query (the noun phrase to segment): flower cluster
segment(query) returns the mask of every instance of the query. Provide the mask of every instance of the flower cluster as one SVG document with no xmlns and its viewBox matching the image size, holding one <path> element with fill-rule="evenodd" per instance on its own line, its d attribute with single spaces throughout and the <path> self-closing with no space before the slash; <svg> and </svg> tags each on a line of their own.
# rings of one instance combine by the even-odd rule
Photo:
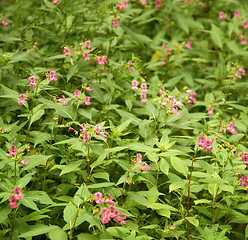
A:
<svg viewBox="0 0 248 240">
<path fill-rule="evenodd" d="M 19 99 L 18 103 L 21 107 L 23 105 L 26 100 L 27 102 L 27 97 L 26 99 L 25 94 L 20 94 L 19 97 L 20 101 Z"/>
<path fill-rule="evenodd" d="M 54 71 L 50 71 L 49 75 L 49 79 L 53 82 L 57 81 L 56 74 L 56 72 Z"/>
<path fill-rule="evenodd" d="M 226 133 L 230 133 L 229 132 L 235 135 L 235 134 L 239 133 L 234 129 L 234 123 L 233 122 L 229 122 L 230 126 L 226 129 Z"/>
<path fill-rule="evenodd" d="M 99 216 L 103 219 L 101 219 L 102 224 L 107 224 L 112 219 L 116 222 L 124 225 L 127 223 L 124 221 L 126 218 L 126 216 L 123 212 L 122 216 L 120 210 L 116 209 L 114 205 L 113 197 L 109 194 L 107 195 L 110 197 L 105 200 L 103 200 L 103 194 L 100 192 L 96 192 L 94 195 L 96 203 L 99 204 L 110 205 L 107 207 L 105 207 L 101 209 L 101 212 Z"/>
<path fill-rule="evenodd" d="M 96 62 L 98 65 L 102 65 L 106 64 L 107 66 L 108 62 L 106 61 L 107 57 L 108 56 L 101 56 L 103 57 L 98 57 L 98 60 L 97 58 Z"/>
<path fill-rule="evenodd" d="M 145 83 L 141 83 L 140 88 L 142 89 L 140 90 L 141 94 L 140 92 L 141 103 L 145 104 L 146 102 L 147 94 L 146 96 L 147 90 L 147 84 Z M 139 88 L 138 89 L 138 84 L 139 84 L 137 80 L 133 80 L 132 83 L 132 89 L 133 91 L 137 91 Z"/>
<path fill-rule="evenodd" d="M 247 44 L 246 37 L 245 36 L 241 36 L 240 38 L 240 42 L 242 45 L 246 45 Z"/>
<path fill-rule="evenodd" d="M 116 8 L 118 8 L 122 10 L 127 7 L 128 7 L 128 2 L 129 1 L 125 0 L 122 2 L 120 1 L 117 6 Z"/>
<path fill-rule="evenodd" d="M 132 62 L 128 62 L 128 68 L 131 73 L 134 69 L 134 67 L 130 67 L 134 64 Z"/>
<path fill-rule="evenodd" d="M 134 164 L 137 163 L 141 164 L 140 165 L 139 169 L 141 172 L 145 171 L 149 171 L 149 167 L 146 163 L 142 162 L 141 158 L 142 160 L 142 154 L 138 153 L 136 157 L 136 160 L 131 162 Z"/>
<path fill-rule="evenodd" d="M 28 79 L 30 83 L 29 84 L 30 87 L 32 88 L 36 86 L 37 85 L 36 81 L 36 77 L 34 76 L 30 76 L 32 77 L 28 77 L 30 78 Z"/>
<path fill-rule="evenodd" d="M 189 94 L 188 100 L 188 104 L 193 104 L 198 101 L 197 100 L 195 97 L 197 94 L 198 93 L 194 92 L 192 91 L 194 90 L 188 90 L 184 91 L 188 94 Z"/>
<path fill-rule="evenodd" d="M 70 49 L 68 47 L 64 47 L 64 49 L 63 54 L 64 52 L 66 57 L 67 56 L 73 57 L 73 54 L 70 53 Z"/>
<path fill-rule="evenodd" d="M 248 180 L 247 176 L 242 176 L 240 179 L 241 186 L 242 186 L 246 187 L 247 185 Z"/>
<path fill-rule="evenodd" d="M 156 3 L 155 8 L 160 8 L 161 7 L 160 3 L 161 5 L 160 0 L 155 0 L 155 5 Z"/>
<path fill-rule="evenodd" d="M 61 96 L 63 97 L 57 100 L 58 103 L 63 103 L 66 107 L 67 103 L 65 100 L 65 96 L 63 95 Z"/>
<path fill-rule="evenodd" d="M 9 200 L 10 204 L 9 202 L 9 205 L 12 209 L 18 207 L 18 205 L 16 201 L 22 199 L 24 197 L 22 193 L 21 194 L 22 190 L 20 187 L 15 187 L 13 190 L 13 192 L 14 194 L 10 196 L 8 200 Z"/>
<path fill-rule="evenodd" d="M 242 79 L 242 76 L 246 76 L 247 75 L 245 71 L 243 66 L 241 66 L 238 70 L 236 74 L 235 75 L 234 79 L 235 81 L 237 77 L 238 78 Z"/>
<path fill-rule="evenodd" d="M 80 129 L 81 134 L 82 132 L 83 143 L 85 143 L 89 140 L 91 139 L 91 135 L 89 134 L 93 131 L 86 125 L 88 124 L 82 123 L 82 126 L 81 124 L 82 129 Z M 94 127 L 93 132 L 95 132 L 97 136 L 98 135 L 99 135 L 106 139 L 108 138 L 106 134 L 105 133 L 105 129 L 102 131 L 101 132 L 102 126 L 97 125 L 95 126 Z"/>
<path fill-rule="evenodd" d="M 119 22 L 115 17 L 112 21 L 114 29 L 115 27 L 116 29 L 119 25 Z"/>
<path fill-rule="evenodd" d="M 248 152 L 246 152 L 243 156 L 242 154 L 242 158 L 244 165 L 248 166 Z"/>
<path fill-rule="evenodd" d="M 8 24 L 6 19 L 2 19 L 4 20 L 1 22 L 1 25 L 8 26 L 10 25 Z"/>
<path fill-rule="evenodd" d="M 235 18 L 238 18 L 240 15 L 239 11 L 237 10 L 235 10 L 234 15 Z"/>
<path fill-rule="evenodd" d="M 199 147 L 204 147 L 204 150 L 210 152 L 212 151 L 213 147 L 210 145 L 212 145 L 212 141 L 211 139 L 207 139 L 202 135 L 200 136 L 199 136 L 197 144 Z"/>
</svg>

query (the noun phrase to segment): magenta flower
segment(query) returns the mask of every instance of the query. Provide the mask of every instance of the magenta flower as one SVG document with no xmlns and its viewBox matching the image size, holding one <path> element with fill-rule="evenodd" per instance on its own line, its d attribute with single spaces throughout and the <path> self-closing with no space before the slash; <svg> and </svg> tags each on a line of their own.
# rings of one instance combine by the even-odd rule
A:
<svg viewBox="0 0 248 240">
<path fill-rule="evenodd" d="M 53 0 L 52 3 L 53 4 L 55 5 L 56 4 L 60 2 L 62 0 Z"/>
<path fill-rule="evenodd" d="M 235 18 L 238 18 L 240 15 L 238 10 L 235 10 L 234 15 Z"/>
<path fill-rule="evenodd" d="M 85 105 L 89 105 L 87 106 L 91 105 L 90 98 L 91 97 L 85 96 L 85 103 L 84 101 Z"/>
<path fill-rule="evenodd" d="M 189 94 L 188 101 L 189 104 L 193 104 L 198 101 L 197 100 L 195 97 L 197 94 L 196 92 L 193 92 L 193 90 L 186 90 L 185 92 Z"/>
<path fill-rule="evenodd" d="M 28 158 L 25 160 L 19 161 L 20 165 L 21 164 L 27 165 L 29 160 L 29 158 Z"/>
<path fill-rule="evenodd" d="M 30 83 L 29 84 L 30 87 L 32 88 L 36 86 L 36 77 L 34 76 L 30 76 L 32 77 L 28 77 L 30 78 L 28 79 Z"/>
<path fill-rule="evenodd" d="M 117 23 L 119 23 L 117 19 L 115 17 L 112 21 L 114 29 L 115 28 L 116 28 L 120 25 Z"/>
<path fill-rule="evenodd" d="M 138 90 L 138 86 L 137 88 L 138 84 L 138 81 L 137 80 L 133 80 L 132 83 L 132 90 L 137 91 Z"/>
<path fill-rule="evenodd" d="M 229 132 L 235 135 L 235 134 L 239 133 L 234 129 L 234 123 L 233 122 L 229 122 L 230 126 L 226 129 L 226 133 L 230 133 Z"/>
<path fill-rule="evenodd" d="M 90 88 L 90 83 L 88 87 L 86 87 L 85 91 L 87 91 L 93 93 L 93 89 Z"/>
<path fill-rule="evenodd" d="M 58 103 L 63 103 L 66 107 L 67 103 L 65 100 L 65 96 L 63 95 L 61 96 L 63 97 L 57 100 Z"/>
<path fill-rule="evenodd" d="M 248 180 L 247 176 L 242 176 L 240 179 L 241 186 L 242 186 L 246 187 L 247 185 Z"/>
<path fill-rule="evenodd" d="M 210 106 L 208 109 L 208 113 L 209 115 L 213 115 L 213 108 Z"/>
<path fill-rule="evenodd" d="M 8 26 L 10 25 L 8 24 L 6 19 L 2 19 L 4 20 L 1 22 L 1 25 Z"/>
<path fill-rule="evenodd" d="M 144 163 L 140 160 L 142 159 L 142 155 L 139 153 L 138 153 L 136 158 L 136 162 L 140 163 L 140 164 Z"/>
<path fill-rule="evenodd" d="M 184 48 L 191 49 L 192 49 L 191 44 L 191 42 L 189 40 L 184 46 L 186 47 Z"/>
<path fill-rule="evenodd" d="M 248 29 L 248 21 L 244 21 L 243 24 L 244 29 Z"/>
<path fill-rule="evenodd" d="M 91 43 L 90 41 L 86 41 L 85 43 L 86 47 L 88 50 L 92 50 L 91 45 L 90 47 Z"/>
<path fill-rule="evenodd" d="M 96 203 L 100 204 L 103 203 L 104 203 L 104 200 L 102 200 L 103 196 L 103 194 L 101 192 L 97 192 L 94 194 Z"/>
<path fill-rule="evenodd" d="M 145 171 L 149 171 L 149 166 L 145 163 L 146 164 L 142 167 L 141 167 L 140 171 L 142 172 Z"/>
<path fill-rule="evenodd" d="M 85 60 L 86 61 L 90 61 L 89 54 L 86 53 L 86 51 L 83 55 L 83 56 Z"/>
<path fill-rule="evenodd" d="M 16 187 L 13 189 L 13 193 L 15 194 L 16 199 L 20 200 L 21 199 L 24 197 L 22 193 L 21 195 L 22 189 L 20 187 Z"/>
<path fill-rule="evenodd" d="M 112 202 L 113 198 L 110 194 L 108 194 L 109 198 L 107 198 L 104 202 L 105 206 L 107 204 L 113 205 L 114 207 L 114 202 L 113 200 Z"/>
<path fill-rule="evenodd" d="M 247 37 L 243 36 L 240 38 L 241 42 L 242 45 L 246 45 L 247 44 L 246 39 L 246 38 Z"/>
<path fill-rule="evenodd" d="M 79 98 L 80 97 L 80 93 L 79 90 L 75 90 L 73 94 L 74 94 L 74 97 Z"/>
<path fill-rule="evenodd" d="M 91 138 L 89 133 L 84 133 L 83 136 L 83 143 L 86 143 L 89 139 L 90 141 L 90 137 Z"/>
<path fill-rule="evenodd" d="M 54 71 L 50 71 L 49 76 L 50 80 L 53 82 L 57 81 L 56 74 L 56 72 Z"/>
<path fill-rule="evenodd" d="M 10 148 L 10 151 L 9 155 L 13 157 L 14 157 L 18 154 L 16 153 L 17 149 L 16 146 L 12 145 Z"/>
<path fill-rule="evenodd" d="M 212 142 L 212 140 L 210 139 L 206 139 L 204 149 L 205 151 L 212 152 L 210 151 L 214 148 L 212 146 L 211 148 Z"/>
<path fill-rule="evenodd" d="M 81 127 L 83 128 L 79 130 L 81 131 L 79 132 L 86 132 L 87 131 L 89 127 L 86 125 L 88 124 L 82 123 Z"/>
<path fill-rule="evenodd" d="M 247 166 L 248 166 L 248 152 L 243 155 L 242 156 L 243 163 Z"/>
<path fill-rule="evenodd" d="M 21 107 L 26 100 L 27 102 L 27 97 L 26 99 L 25 94 L 20 94 L 19 97 L 20 101 L 19 99 L 18 103 Z"/>
<path fill-rule="evenodd" d="M 223 11 L 220 11 L 219 14 L 219 18 L 218 19 L 220 20 L 225 19 L 225 15 Z"/>
<path fill-rule="evenodd" d="M 65 53 L 65 56 L 70 56 L 70 49 L 68 47 L 64 47 L 64 49 L 63 53 Z"/>
<path fill-rule="evenodd" d="M 9 202 L 9 206 L 13 209 L 13 208 L 17 208 L 18 206 L 17 202 L 16 204 L 17 199 L 15 195 L 11 195 L 8 199 L 10 203 Z"/>
<path fill-rule="evenodd" d="M 167 55 L 170 56 L 171 54 L 172 49 L 171 51 L 171 49 L 167 49 Z"/>
<path fill-rule="evenodd" d="M 200 136 L 199 136 L 197 144 L 199 147 L 204 147 L 206 144 L 206 140 L 204 136 L 202 135 Z"/>
<path fill-rule="evenodd" d="M 160 0 L 156 0 L 155 3 L 155 5 L 156 3 L 155 8 L 160 8 L 161 7 L 160 2 Z"/>
</svg>

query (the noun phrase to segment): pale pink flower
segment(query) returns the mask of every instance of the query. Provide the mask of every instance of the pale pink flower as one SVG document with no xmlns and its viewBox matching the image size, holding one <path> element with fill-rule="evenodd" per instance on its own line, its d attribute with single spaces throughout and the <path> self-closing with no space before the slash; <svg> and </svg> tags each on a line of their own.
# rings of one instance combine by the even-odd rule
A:
<svg viewBox="0 0 248 240">
<path fill-rule="evenodd" d="M 20 187 L 16 187 L 13 189 L 13 193 L 15 194 L 16 199 L 20 200 L 21 199 L 24 197 L 22 193 L 21 195 L 22 189 Z"/>
<path fill-rule="evenodd" d="M 145 83 L 141 83 L 140 87 L 142 87 L 140 88 L 144 90 L 147 89 L 147 84 Z"/>
<path fill-rule="evenodd" d="M 90 141 L 90 134 L 88 133 L 84 133 L 83 136 L 83 143 L 86 143 L 89 139 Z"/>
<path fill-rule="evenodd" d="M 167 49 L 167 55 L 170 56 L 171 54 L 172 49 L 171 51 L 171 49 Z"/>
<path fill-rule="evenodd" d="M 67 103 L 65 100 L 65 96 L 63 95 L 61 96 L 63 97 L 57 100 L 58 103 L 63 103 L 66 107 Z"/>
<path fill-rule="evenodd" d="M 235 135 L 235 134 L 239 133 L 234 129 L 234 123 L 233 122 L 229 122 L 230 126 L 226 129 L 226 133 L 230 133 L 229 132 Z"/>
<path fill-rule="evenodd" d="M 155 5 L 156 3 L 155 8 L 160 8 L 161 7 L 160 2 L 160 0 L 156 0 L 155 3 Z"/>
<path fill-rule="evenodd" d="M 146 5 L 147 4 L 146 0 L 140 0 L 142 5 Z"/>
<path fill-rule="evenodd" d="M 89 127 L 86 125 L 88 124 L 82 123 L 81 127 L 83 128 L 79 130 L 81 131 L 79 132 L 86 132 L 87 131 Z"/>
<path fill-rule="evenodd" d="M 28 158 L 25 160 L 19 161 L 20 165 L 21 164 L 27 165 L 29 160 L 29 158 Z"/>
<path fill-rule="evenodd" d="M 208 109 L 208 113 L 209 115 L 213 115 L 213 108 L 210 106 Z"/>
<path fill-rule="evenodd" d="M 94 194 L 96 203 L 100 204 L 105 202 L 104 201 L 103 199 L 102 201 L 103 194 L 101 192 L 97 192 Z"/>
<path fill-rule="evenodd" d="M 243 24 L 244 29 L 248 29 L 248 21 L 244 21 Z"/>
<path fill-rule="evenodd" d="M 184 46 L 186 47 L 184 48 L 191 49 L 192 49 L 191 44 L 191 42 L 189 40 Z"/>
<path fill-rule="evenodd" d="M 145 163 L 146 164 L 142 167 L 141 167 L 140 171 L 142 172 L 145 171 L 149 171 L 149 166 Z"/>
<path fill-rule="evenodd" d="M 240 179 L 241 186 L 242 186 L 246 187 L 247 185 L 248 180 L 247 176 L 242 176 Z"/>
<path fill-rule="evenodd" d="M 30 83 L 29 84 L 30 87 L 32 88 L 36 86 L 36 77 L 34 76 L 30 76 L 32 77 L 28 77 L 30 78 L 28 79 Z"/>
<path fill-rule="evenodd" d="M 219 13 L 219 18 L 217 19 L 221 20 L 226 18 L 224 13 L 225 12 L 221 11 Z"/>
<path fill-rule="evenodd" d="M 63 53 L 65 53 L 65 56 L 70 56 L 70 49 L 68 47 L 64 47 L 64 49 Z"/>
<path fill-rule="evenodd" d="M 245 35 L 244 37 L 243 35 L 240 39 L 242 45 L 246 45 L 247 44 L 246 39 Z"/>
<path fill-rule="evenodd" d="M 90 98 L 91 97 L 85 96 L 85 103 L 84 101 L 85 105 L 89 105 L 87 106 L 91 105 Z"/>
<path fill-rule="evenodd" d="M 238 10 L 235 10 L 234 15 L 235 18 L 238 18 L 240 15 Z"/>
<path fill-rule="evenodd" d="M 210 151 L 214 148 L 212 146 L 211 148 L 212 142 L 212 140 L 210 139 L 206 139 L 204 149 L 205 151 L 212 152 Z"/>
<path fill-rule="evenodd" d="M 90 61 L 89 54 L 86 53 L 86 51 L 83 55 L 83 56 L 85 60 L 86 61 Z"/>
<path fill-rule="evenodd" d="M 119 22 L 118 21 L 115 17 L 112 21 L 114 29 L 115 27 L 116 29 L 119 25 Z"/>
<path fill-rule="evenodd" d="M 90 91 L 92 94 L 93 90 L 93 89 L 90 88 L 90 83 L 88 87 L 86 87 L 85 91 Z"/>
<path fill-rule="evenodd" d="M 16 153 L 17 149 L 16 146 L 12 145 L 10 148 L 10 151 L 9 155 L 13 157 L 14 157 L 18 154 Z"/>
<path fill-rule="evenodd" d="M 105 206 L 107 204 L 113 205 L 114 207 L 114 202 L 113 200 L 112 202 L 113 198 L 110 194 L 108 194 L 109 198 L 107 198 L 104 202 Z"/>
<path fill-rule="evenodd" d="M 79 98 L 80 96 L 80 91 L 79 90 L 75 90 L 73 94 L 74 94 L 74 97 Z"/>
<path fill-rule="evenodd" d="M 202 135 L 200 136 L 199 136 L 197 144 L 199 147 L 204 147 L 206 143 L 206 140 L 204 136 Z"/>
<path fill-rule="evenodd" d="M 1 22 L 1 25 L 8 26 L 10 25 L 8 24 L 6 19 L 2 19 L 4 20 Z"/>
<path fill-rule="evenodd" d="M 52 3 L 53 4 L 55 5 L 56 4 L 60 2 L 62 0 L 53 0 Z"/>
</svg>

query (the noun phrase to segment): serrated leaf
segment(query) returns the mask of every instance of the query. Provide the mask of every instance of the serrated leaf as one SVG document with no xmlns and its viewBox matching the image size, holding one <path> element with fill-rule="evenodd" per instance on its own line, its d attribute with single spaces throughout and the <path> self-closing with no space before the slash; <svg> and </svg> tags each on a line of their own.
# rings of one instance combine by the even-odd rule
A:
<svg viewBox="0 0 248 240">
<path fill-rule="evenodd" d="M 179 172 L 185 176 L 189 175 L 188 174 L 188 168 L 185 162 L 179 158 L 177 157 L 171 157 L 171 163 L 174 169 Z"/>
<path fill-rule="evenodd" d="M 63 168 L 60 174 L 61 177 L 63 174 L 64 174 L 79 170 L 78 167 L 82 164 L 82 160 L 80 160 L 72 162 L 65 166 L 63 166 Z"/>
<path fill-rule="evenodd" d="M 22 234 L 18 237 L 23 238 L 25 238 L 32 237 L 44 234 L 54 230 L 58 228 L 57 226 L 48 226 L 39 224 L 39 225 L 37 224 L 32 226 L 32 230 Z"/>
</svg>

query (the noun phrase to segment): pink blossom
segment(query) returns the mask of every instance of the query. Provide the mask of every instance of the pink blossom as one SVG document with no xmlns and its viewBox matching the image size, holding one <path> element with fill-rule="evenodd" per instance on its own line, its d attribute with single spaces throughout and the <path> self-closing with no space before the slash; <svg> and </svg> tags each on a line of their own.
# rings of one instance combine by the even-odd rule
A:
<svg viewBox="0 0 248 240">
<path fill-rule="evenodd" d="M 114 29 L 115 28 L 116 28 L 120 25 L 117 23 L 119 23 L 117 19 L 115 17 L 112 21 Z"/>
<path fill-rule="evenodd" d="M 213 115 L 213 108 L 210 106 L 208 109 L 208 113 L 209 115 Z"/>
<path fill-rule="evenodd" d="M 60 2 L 62 0 L 53 0 L 52 3 L 53 4 L 55 5 L 56 4 Z"/>
<path fill-rule="evenodd" d="M 140 0 L 142 5 L 146 5 L 147 4 L 146 0 Z"/>
<path fill-rule="evenodd" d="M 79 130 L 81 131 L 79 132 L 86 132 L 87 131 L 89 127 L 86 125 L 88 124 L 82 123 L 81 127 L 83 128 Z"/>
<path fill-rule="evenodd" d="M 24 197 L 22 193 L 21 195 L 22 189 L 20 187 L 16 187 L 13 189 L 13 193 L 14 193 L 16 198 L 19 200 L 23 198 Z"/>
<path fill-rule="evenodd" d="M 206 143 L 206 140 L 204 136 L 202 135 L 200 136 L 199 136 L 197 144 L 199 147 L 204 147 Z"/>
<path fill-rule="evenodd" d="M 240 179 L 241 186 L 242 186 L 246 187 L 247 185 L 248 180 L 247 176 L 242 176 Z"/>
<path fill-rule="evenodd" d="M 90 41 L 86 41 L 85 43 L 86 47 L 88 50 L 92 50 L 91 45 L 90 47 L 91 43 Z"/>
<path fill-rule="evenodd" d="M 62 98 L 58 99 L 57 102 L 58 103 L 63 103 L 66 107 L 67 103 L 65 100 L 65 96 L 63 95 L 62 95 Z"/>
<path fill-rule="evenodd" d="M 80 96 L 80 91 L 78 90 L 76 90 L 73 92 L 74 96 L 74 97 L 79 98 Z"/>
<path fill-rule="evenodd" d="M 172 49 L 171 51 L 171 49 L 167 49 L 167 55 L 170 56 L 171 54 Z"/>
<path fill-rule="evenodd" d="M 16 153 L 17 149 L 16 146 L 12 145 L 10 148 L 10 151 L 9 155 L 13 157 L 14 157 L 18 154 Z"/>
<path fill-rule="evenodd" d="M 180 97 L 178 102 L 177 100 L 175 104 L 177 106 L 181 106 L 179 107 L 184 108 L 184 105 L 182 103 L 182 99 Z"/>
<path fill-rule="evenodd" d="M 27 97 L 26 99 L 25 94 L 20 94 L 19 97 L 20 101 L 19 99 L 18 103 L 21 107 L 26 100 L 27 102 Z"/>
<path fill-rule="evenodd" d="M 56 74 L 56 72 L 54 71 L 50 71 L 49 76 L 50 80 L 53 82 L 57 81 Z"/>
<path fill-rule="evenodd" d="M 108 194 L 109 198 L 107 198 L 104 202 L 105 206 L 107 204 L 113 205 L 114 207 L 114 202 L 113 200 L 112 202 L 113 198 L 110 194 Z"/>
<path fill-rule="evenodd" d="M 64 49 L 63 53 L 65 53 L 65 56 L 70 56 L 70 49 L 68 47 L 64 47 Z"/>
<path fill-rule="evenodd" d="M 247 37 L 243 36 L 240 38 L 241 42 L 242 45 L 246 45 L 247 44 L 246 39 L 246 38 Z"/>
<path fill-rule="evenodd" d="M 2 19 L 4 20 L 1 22 L 1 25 L 8 26 L 10 25 L 8 24 L 6 19 Z"/>
<path fill-rule="evenodd" d="M 189 40 L 184 46 L 186 47 L 184 48 L 191 49 L 192 49 L 191 44 L 191 42 Z"/>
<path fill-rule="evenodd" d="M 100 204 L 105 202 L 102 200 L 103 194 L 101 192 L 97 192 L 94 194 L 96 203 Z"/>
<path fill-rule="evenodd" d="M 19 161 L 20 165 L 21 164 L 27 165 L 29 160 L 29 158 L 28 158 L 25 160 Z"/>
<path fill-rule="evenodd" d="M 160 0 L 156 0 L 155 3 L 155 5 L 156 3 L 155 8 L 160 8 L 161 7 L 160 2 Z"/>
<path fill-rule="evenodd" d="M 101 132 L 100 131 L 102 128 L 102 126 L 98 125 L 97 124 L 94 128 L 96 133 L 97 132 Z"/>
<path fill-rule="evenodd" d="M 234 15 L 235 18 L 238 18 L 240 15 L 238 10 L 235 10 Z"/>
<path fill-rule="evenodd" d="M 90 141 L 90 134 L 88 133 L 84 133 L 83 136 L 83 143 L 86 143 L 89 139 Z"/>
<path fill-rule="evenodd" d="M 97 64 L 102 65 L 104 65 L 104 61 L 102 57 L 98 57 L 97 62 Z"/>
<path fill-rule="evenodd" d="M 218 19 L 220 20 L 225 19 L 225 15 L 223 11 L 220 11 L 219 14 L 219 18 Z"/>
<path fill-rule="evenodd" d="M 140 171 L 142 172 L 145 171 L 149 171 L 149 166 L 145 163 L 146 164 L 142 167 L 141 167 Z"/>
<path fill-rule="evenodd" d="M 187 92 L 190 96 L 188 98 L 188 102 L 189 104 L 193 104 L 198 101 L 197 100 L 195 97 L 197 94 L 196 92 L 193 92 L 193 90 L 186 90 L 186 94 Z"/>
<path fill-rule="evenodd" d="M 10 208 L 13 208 L 11 209 L 16 208 L 18 207 L 18 204 L 15 202 L 10 202 L 9 204 Z"/>
<path fill-rule="evenodd" d="M 36 77 L 34 76 L 30 76 L 32 77 L 28 77 L 30 78 L 28 79 L 30 83 L 29 84 L 30 87 L 32 88 L 36 86 Z"/>
<path fill-rule="evenodd" d="M 145 83 L 141 83 L 140 87 L 142 87 L 140 88 L 144 90 L 147 89 L 147 84 Z"/>
<path fill-rule="evenodd" d="M 90 91 L 92 94 L 93 90 L 93 89 L 90 88 L 90 83 L 88 87 L 86 87 L 85 91 Z"/>
<path fill-rule="evenodd" d="M 244 21 L 243 24 L 244 29 L 248 29 L 248 21 Z"/>
<path fill-rule="evenodd" d="M 85 52 L 83 55 L 83 56 L 85 60 L 86 61 L 90 61 L 89 55 Z"/>
<path fill-rule="evenodd" d="M 212 152 L 210 151 L 214 148 L 212 146 L 211 148 L 212 142 L 212 140 L 210 139 L 206 139 L 204 149 L 205 151 Z"/>
<path fill-rule="evenodd" d="M 199 5 L 202 7 L 206 7 L 206 5 L 202 2 L 200 0 Z"/>
<path fill-rule="evenodd" d="M 229 122 L 230 126 L 226 129 L 226 133 L 230 133 L 229 132 L 235 135 L 235 134 L 239 133 L 234 129 L 234 123 L 233 122 Z"/>
<path fill-rule="evenodd" d="M 85 105 L 89 105 L 87 106 L 91 105 L 90 99 L 91 101 L 90 97 L 86 96 L 85 97 L 85 103 L 84 101 Z"/>
</svg>

